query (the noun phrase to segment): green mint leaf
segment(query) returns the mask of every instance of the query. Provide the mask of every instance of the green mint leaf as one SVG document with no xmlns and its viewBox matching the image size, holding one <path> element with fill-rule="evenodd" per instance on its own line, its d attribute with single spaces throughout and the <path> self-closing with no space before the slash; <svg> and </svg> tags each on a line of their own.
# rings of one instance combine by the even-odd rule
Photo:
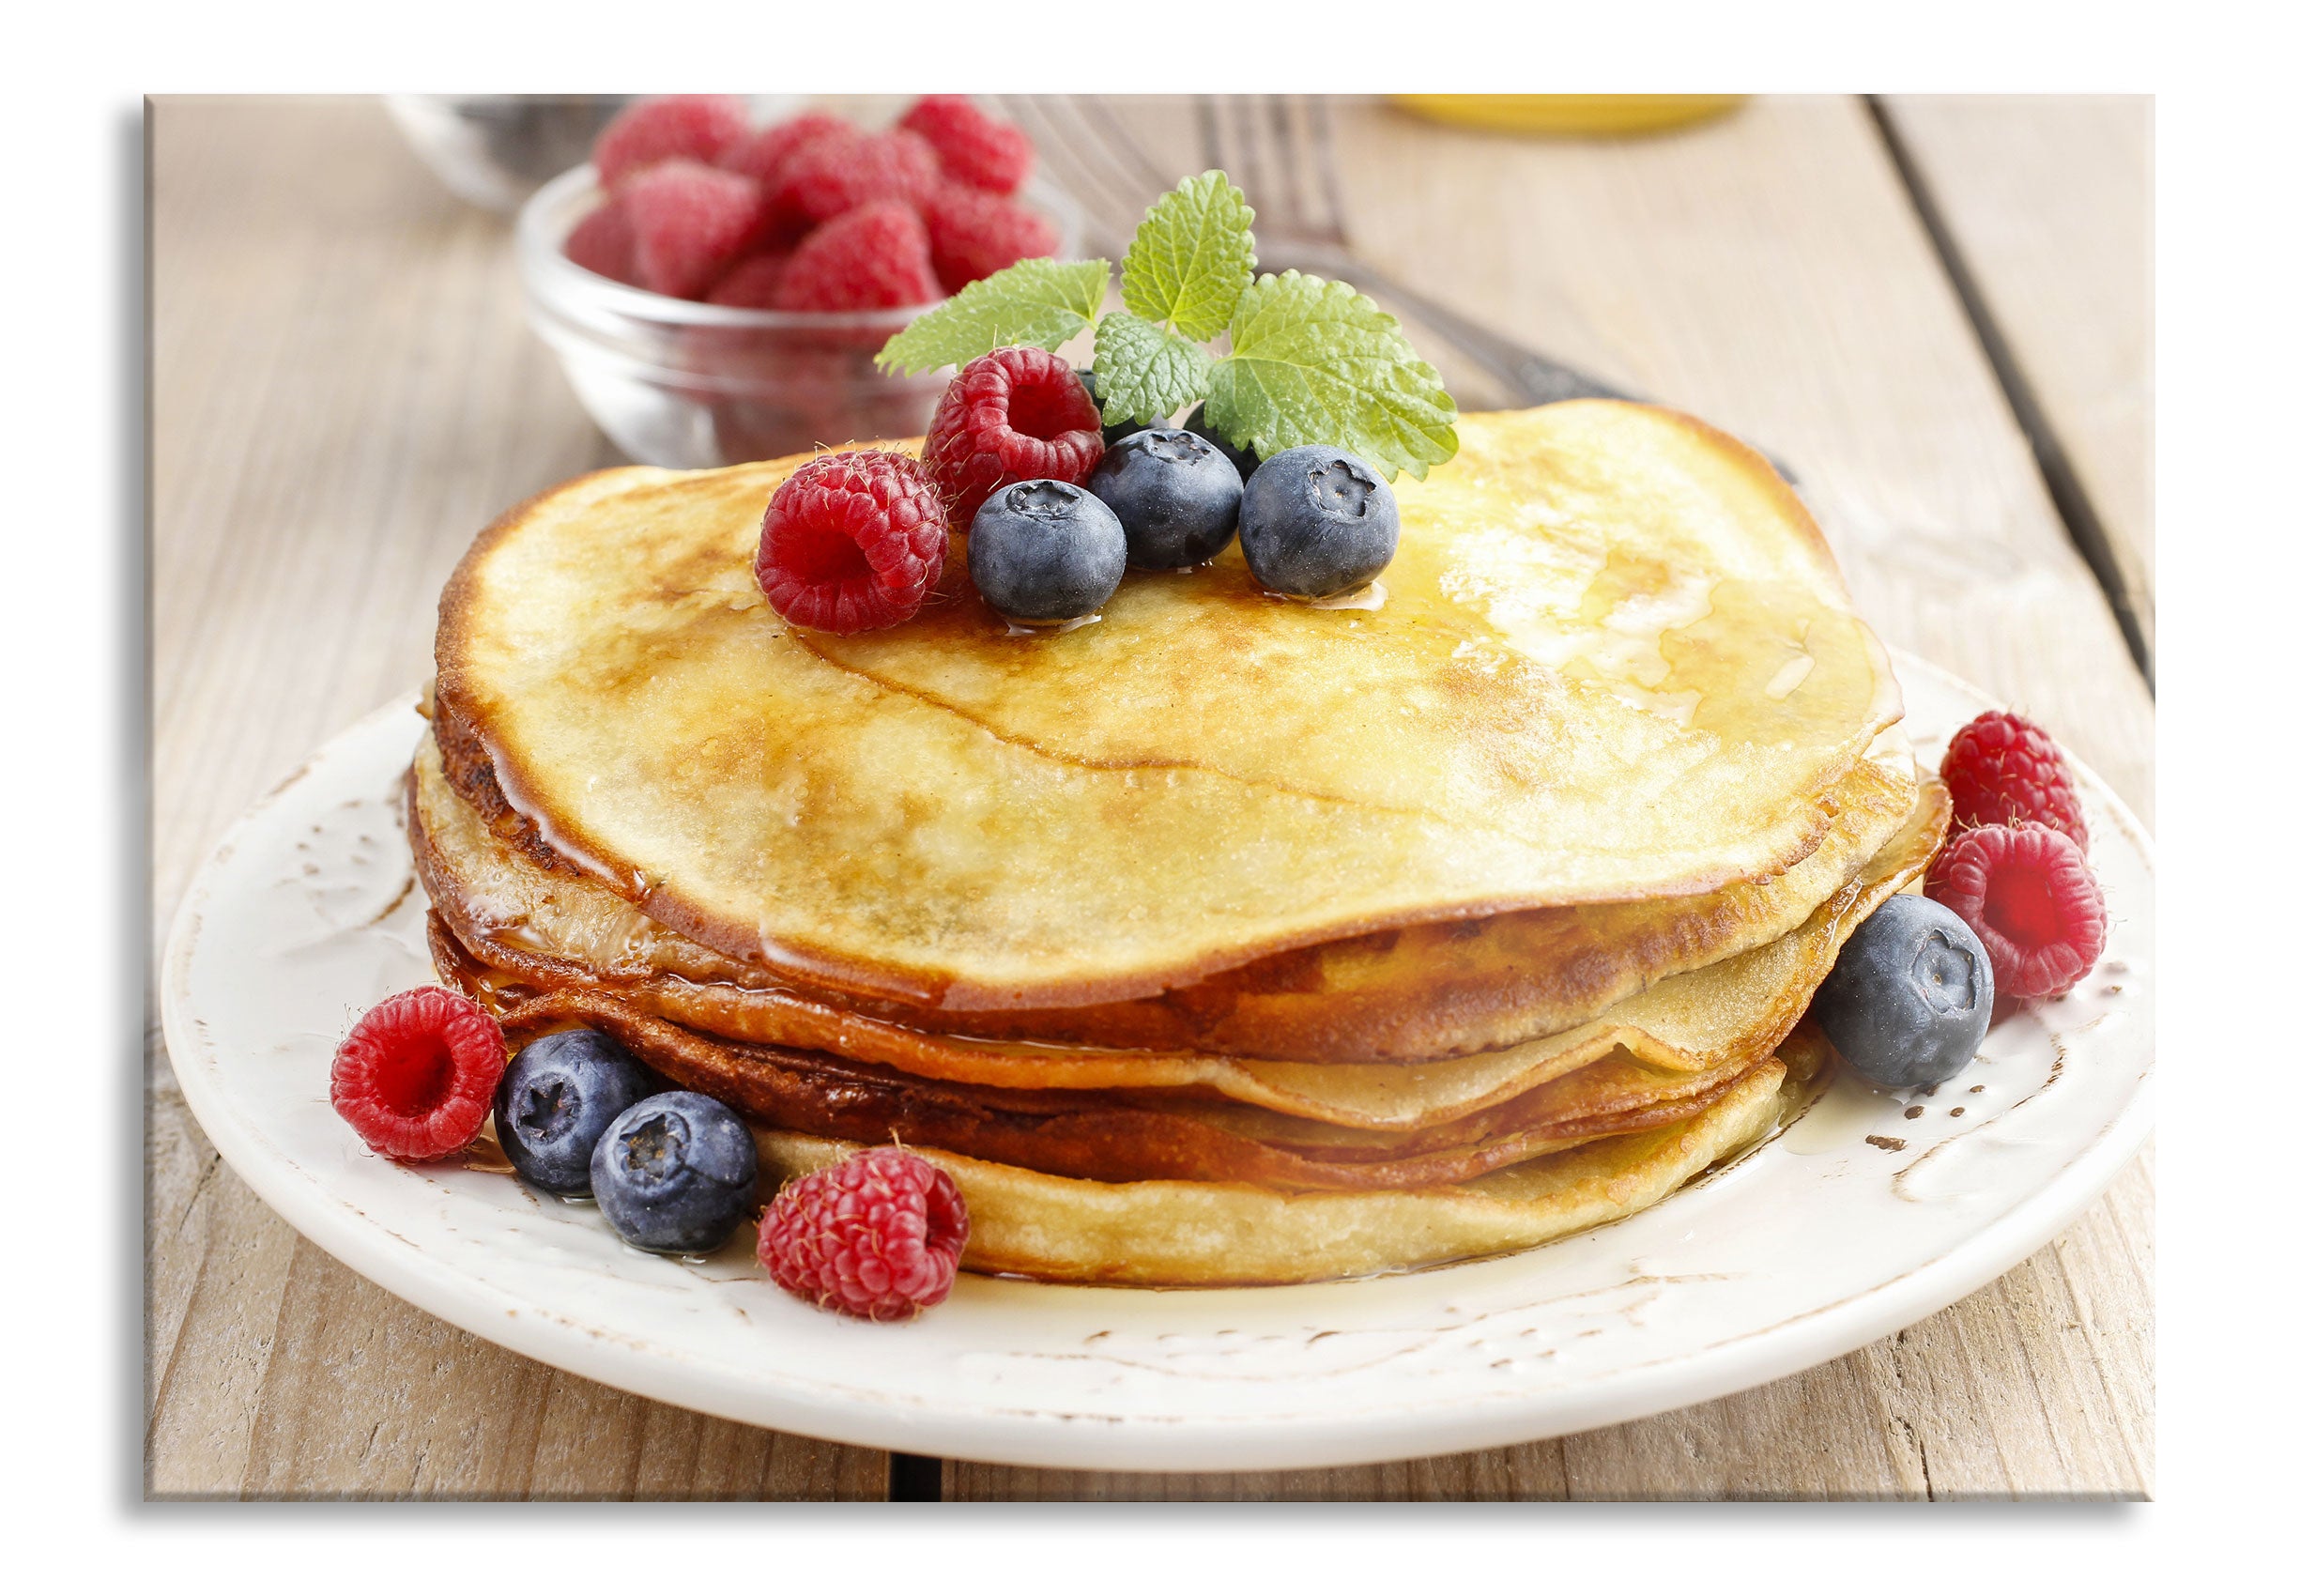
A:
<svg viewBox="0 0 2300 1596">
<path fill-rule="evenodd" d="M 1292 447 L 1319 444 L 1357 453 L 1392 480 L 1402 471 L 1419 479 L 1457 453 L 1456 407 L 1434 369 L 1418 357 L 1395 320 L 1350 286 L 1289 270 L 1279 278 L 1264 274 L 1241 294 L 1231 323 L 1232 352 L 1213 365 L 1207 402 L 1207 421 L 1218 433 L 1266 458 Z"/>
<path fill-rule="evenodd" d="M 881 368 L 919 375 L 945 365 L 963 365 L 997 347 L 1024 345 L 1052 349 L 1094 322 L 1108 287 L 1111 266 L 1103 259 L 1069 262 L 1033 257 L 969 284 L 954 299 L 915 318 L 885 345 L 875 359 Z"/>
<path fill-rule="evenodd" d="M 1211 340 L 1229 324 L 1238 297 L 1251 282 L 1254 260 L 1253 210 L 1222 172 L 1213 170 L 1186 180 L 1153 204 L 1136 232 L 1123 262 L 1122 293 L 1126 309 L 1145 321 L 1162 324 L 1192 340 Z"/>
<path fill-rule="evenodd" d="M 1163 424 L 1177 412 L 1205 397 L 1212 360 L 1202 346 L 1126 312 L 1112 312 L 1103 317 L 1096 330 L 1093 370 L 1105 422 L 1132 421 L 1154 425 Z"/>
</svg>

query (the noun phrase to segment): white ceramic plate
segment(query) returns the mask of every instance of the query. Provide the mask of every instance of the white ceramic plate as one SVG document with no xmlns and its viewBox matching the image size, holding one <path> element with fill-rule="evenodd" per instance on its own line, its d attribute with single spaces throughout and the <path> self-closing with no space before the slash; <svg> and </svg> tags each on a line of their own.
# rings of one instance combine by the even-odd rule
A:
<svg viewBox="0 0 2300 1596">
<path fill-rule="evenodd" d="M 2153 860 L 2146 833 L 2096 776 L 2078 770 L 2112 927 L 2103 960 L 2073 993 L 2000 1024 L 1969 1071 L 1927 1099 L 1887 1095 L 1843 1077 L 1801 1122 L 1755 1153 L 1634 1218 L 1513 1256 L 1357 1282 L 1199 1292 L 1050 1286 L 962 1276 L 949 1302 L 910 1325 L 876 1326 L 823 1314 L 782 1294 L 755 1267 L 744 1236 L 704 1265 L 666 1259 L 622 1247 L 591 1206 L 536 1197 L 510 1175 L 465 1167 L 403 1167 L 367 1153 L 327 1101 L 330 1054 L 355 1016 L 386 994 L 433 980 L 399 814 L 398 785 L 422 727 L 409 699 L 386 708 L 336 739 L 238 824 L 198 875 L 173 928 L 163 971 L 165 1036 L 184 1095 L 220 1152 L 264 1199 L 315 1244 L 409 1302 L 502 1345 L 606 1384 L 740 1421 L 899 1450 L 1034 1466 L 1192 1470 L 1335 1466 L 1521 1443 L 1711 1399 L 1807 1368 L 1910 1324 L 1979 1287 L 2043 1246 L 2104 1188 L 2148 1134 L 2154 1045 Z M 1910 734 L 1926 762 L 1987 699 L 1933 668 L 1902 657 Z"/>
</svg>

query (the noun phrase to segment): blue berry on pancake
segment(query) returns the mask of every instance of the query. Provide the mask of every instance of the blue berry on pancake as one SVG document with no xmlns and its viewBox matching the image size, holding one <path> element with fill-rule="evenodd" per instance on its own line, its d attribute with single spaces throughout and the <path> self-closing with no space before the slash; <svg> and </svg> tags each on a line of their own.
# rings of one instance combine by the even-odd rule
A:
<svg viewBox="0 0 2300 1596">
<path fill-rule="evenodd" d="M 757 1147 L 744 1123 L 716 1100 L 692 1092 L 671 1092 L 645 1098 L 619 1114 L 594 1148 L 590 1168 L 591 1185 L 603 1214 L 625 1242 L 646 1251 L 684 1254 L 708 1253 L 725 1243 L 755 1205 L 758 1172 Z"/>
<path fill-rule="evenodd" d="M 1208 425 L 1205 418 L 1206 407 L 1202 403 L 1189 412 L 1182 423 L 1184 428 L 1212 442 L 1233 465 L 1243 483 L 1250 480 L 1262 463 L 1259 455 L 1250 449 L 1236 447 Z"/>
<path fill-rule="evenodd" d="M 1090 491 L 1112 509 L 1124 529 L 1129 563 L 1142 569 L 1172 570 L 1204 564 L 1228 545 L 1235 532 L 1243 489 L 1237 471 L 1214 445 L 1195 433 L 1178 429 L 1149 429 L 1136 433 L 1107 451 L 1088 483 Z"/>
<path fill-rule="evenodd" d="M 1312 599 L 1340 595 L 1362 587 L 1386 568 L 1394 555 L 1401 525 L 1394 492 L 1365 461 L 1342 450 L 1305 445 L 1283 452 L 1265 463 L 1244 488 L 1238 530 L 1247 562 L 1256 580 L 1268 591 Z"/>
<path fill-rule="evenodd" d="M 1966 1068 L 1989 1024 L 1996 987 L 1989 957 L 1975 934 L 1955 913 L 1927 898 L 1905 892 L 1889 898 L 1848 940 L 1812 1004 L 1812 1016 L 1850 1066 L 1879 1084 L 1898 1089 L 1945 1082 Z"/>
<path fill-rule="evenodd" d="M 616 1040 L 601 1032 L 586 1029 L 557 1033 L 536 1039 L 513 1057 L 498 1087 L 494 1108 L 498 1142 L 516 1173 L 531 1186 L 560 1196 L 580 1196 L 591 1193 L 591 1156 L 598 1142 L 621 1112 L 648 1096 L 653 1083 L 645 1067 Z"/>
<path fill-rule="evenodd" d="M 1040 479 L 1010 484 L 992 493 L 974 517 L 967 548 L 968 570 L 983 598 L 1005 618 L 1026 623 L 1053 623 L 1091 614 L 1114 592 L 1126 570 L 1127 536 L 1112 510 L 1085 489 L 1070 483 Z"/>
</svg>

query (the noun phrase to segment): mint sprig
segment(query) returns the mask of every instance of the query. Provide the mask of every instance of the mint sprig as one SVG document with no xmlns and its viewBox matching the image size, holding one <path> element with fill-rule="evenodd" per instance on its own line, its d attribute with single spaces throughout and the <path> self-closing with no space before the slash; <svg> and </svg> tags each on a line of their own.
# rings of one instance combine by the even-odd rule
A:
<svg viewBox="0 0 2300 1596">
<path fill-rule="evenodd" d="M 1108 262 L 1024 261 L 970 285 L 951 301 L 918 317 L 878 354 L 881 367 L 916 373 L 971 361 L 996 348 L 1020 344 L 1053 348 L 1092 326 L 1096 386 L 1105 420 L 1158 424 L 1203 400 L 1211 429 L 1265 457 L 1307 443 L 1348 450 L 1393 479 L 1402 472 L 1418 478 L 1457 453 L 1456 407 L 1435 370 L 1417 355 L 1396 320 L 1348 285 L 1296 272 L 1254 276 L 1253 210 L 1223 173 L 1214 170 L 1186 180 L 1149 207 L 1123 260 L 1122 309 L 1100 314 L 1111 278 Z M 1227 332 L 1230 349 L 1219 359 L 1202 345 Z"/>
<path fill-rule="evenodd" d="M 1254 262 L 1253 210 L 1222 172 L 1211 171 L 1186 180 L 1153 204 L 1136 232 L 1123 262 L 1122 297 L 1128 313 L 1192 340 L 1212 340 L 1227 327 L 1239 296 L 1252 281 Z"/>
<path fill-rule="evenodd" d="M 1105 260 L 1065 262 L 1035 257 L 966 285 L 951 301 L 915 318 L 881 349 L 875 361 L 881 368 L 916 375 L 946 365 L 961 366 L 997 347 L 1026 345 L 1051 350 L 1092 324 L 1107 293 L 1111 268 Z"/>
<path fill-rule="evenodd" d="M 1155 426 L 1206 396 L 1213 360 L 1200 345 L 1125 311 L 1107 313 L 1096 329 L 1093 368 L 1102 413 L 1107 421 L 1129 420 Z"/>
<path fill-rule="evenodd" d="M 1457 453 L 1456 407 L 1435 370 L 1417 356 L 1396 320 L 1351 286 L 1288 270 L 1281 276 L 1263 275 L 1241 295 L 1231 324 L 1232 351 L 1212 367 L 1206 422 L 1233 442 L 1265 456 L 1307 444 L 1339 445 L 1359 454 L 1392 478 L 1402 471 L 1418 478 Z"/>
</svg>

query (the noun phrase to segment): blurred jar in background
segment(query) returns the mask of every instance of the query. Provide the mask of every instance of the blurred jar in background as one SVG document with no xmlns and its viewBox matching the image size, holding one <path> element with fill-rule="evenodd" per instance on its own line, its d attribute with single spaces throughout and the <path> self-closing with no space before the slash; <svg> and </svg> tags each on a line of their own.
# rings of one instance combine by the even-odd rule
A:
<svg viewBox="0 0 2300 1596">
<path fill-rule="evenodd" d="M 514 213 L 544 183 L 587 161 L 598 132 L 622 110 L 644 95 L 391 95 L 384 101 L 406 140 L 446 187 L 467 202 L 505 214 Z M 744 96 L 756 119 L 771 121 L 805 104 L 805 95 L 763 93 Z M 868 108 L 876 97 L 855 97 L 852 103 Z"/>
<path fill-rule="evenodd" d="M 1389 96 L 1395 103 L 1432 119 L 1499 131 L 1572 135 L 1619 135 L 1661 131 L 1706 120 L 1728 113 L 1749 97 L 1745 95 L 1449 95 L 1403 94 Z"/>
<path fill-rule="evenodd" d="M 587 161 L 595 136 L 636 96 L 395 95 L 385 97 L 388 108 L 409 145 L 450 190 L 468 203 L 509 214 L 547 180 Z"/>
</svg>

